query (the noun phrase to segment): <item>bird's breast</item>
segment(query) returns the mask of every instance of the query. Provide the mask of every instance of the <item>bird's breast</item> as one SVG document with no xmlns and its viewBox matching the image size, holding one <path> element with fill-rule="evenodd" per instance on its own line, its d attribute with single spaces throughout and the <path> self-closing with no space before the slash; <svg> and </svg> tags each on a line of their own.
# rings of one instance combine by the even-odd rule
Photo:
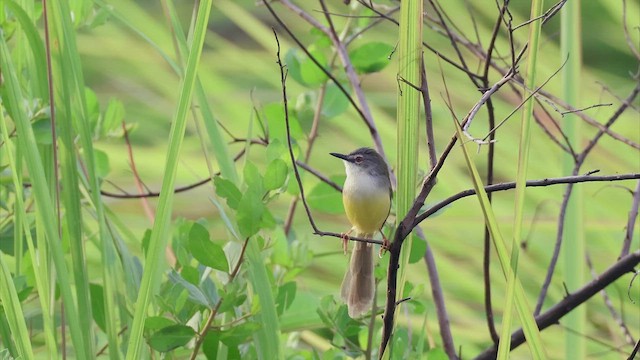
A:
<svg viewBox="0 0 640 360">
<path fill-rule="evenodd" d="M 371 177 L 367 174 L 360 174 L 357 176 L 348 176 L 343 189 L 343 201 L 346 214 L 349 220 L 359 233 L 364 234 L 373 234 L 380 230 L 384 223 L 389 213 L 391 203 L 390 198 L 388 185 Z"/>
</svg>

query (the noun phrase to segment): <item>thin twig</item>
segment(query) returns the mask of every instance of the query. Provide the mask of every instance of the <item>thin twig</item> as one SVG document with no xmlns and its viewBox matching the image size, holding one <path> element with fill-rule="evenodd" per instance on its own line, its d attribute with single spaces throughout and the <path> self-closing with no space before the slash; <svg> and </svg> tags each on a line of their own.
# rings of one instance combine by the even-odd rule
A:
<svg viewBox="0 0 640 360">
<path fill-rule="evenodd" d="M 293 150 L 290 127 L 288 108 L 288 102 L 286 90 L 286 84 L 287 72 L 284 64 L 282 63 L 280 55 L 280 44 L 275 29 L 272 28 L 275 38 L 277 46 L 277 50 L 276 54 L 277 58 L 277 63 L 280 69 L 280 78 L 282 90 L 284 112 L 285 118 L 285 123 L 287 138 L 288 150 L 295 177 L 300 191 L 300 197 L 302 201 L 310 224 L 314 231 L 314 234 L 322 236 L 330 236 L 339 238 L 343 238 L 343 234 L 321 231 L 317 226 L 312 215 L 306 199 L 304 190 Z M 382 241 L 370 239 L 352 237 L 348 237 L 350 241 L 358 241 L 382 245 Z"/>
</svg>

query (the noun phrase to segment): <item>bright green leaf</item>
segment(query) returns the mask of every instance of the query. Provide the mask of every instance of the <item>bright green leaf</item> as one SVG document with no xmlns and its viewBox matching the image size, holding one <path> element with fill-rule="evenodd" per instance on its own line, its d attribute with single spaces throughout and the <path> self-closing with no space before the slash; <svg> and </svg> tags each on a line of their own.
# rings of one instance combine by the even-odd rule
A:
<svg viewBox="0 0 640 360">
<path fill-rule="evenodd" d="M 213 178 L 216 189 L 217 195 L 225 199 L 226 199 L 227 205 L 232 209 L 237 209 L 238 204 L 241 198 L 242 198 L 242 194 L 239 190 L 234 183 L 219 176 Z"/>
<path fill-rule="evenodd" d="M 201 264 L 217 270 L 228 272 L 229 268 L 228 262 L 224 252 L 221 246 L 212 242 L 209 237 L 209 232 L 201 225 L 197 223 L 194 223 L 189 234 L 189 249 L 193 257 L 198 260 Z"/>
<path fill-rule="evenodd" d="M 244 168 L 243 173 L 244 177 L 244 181 L 249 187 L 249 188 L 258 193 L 263 193 L 263 178 L 255 164 L 249 161 L 247 161 Z"/>
<path fill-rule="evenodd" d="M 283 186 L 287 177 L 288 172 L 288 168 L 286 164 L 283 160 L 279 159 L 274 159 L 268 166 L 265 173 L 264 178 L 264 185 L 266 190 L 274 190 L 279 188 Z"/>
<path fill-rule="evenodd" d="M 242 237 L 249 237 L 257 233 L 260 229 L 260 222 L 265 208 L 260 195 L 251 191 L 244 192 L 244 194 L 238 206 L 237 213 L 237 221 L 240 233 L 241 233 Z"/>
<path fill-rule="evenodd" d="M 389 57 L 393 51 L 393 46 L 379 42 L 369 42 L 349 52 L 349 56 L 355 69 L 360 73 L 373 73 L 381 70 L 390 63 Z"/>
<path fill-rule="evenodd" d="M 270 139 L 278 139 L 284 143 L 286 143 L 286 128 L 284 106 L 280 103 L 269 103 L 264 106 L 262 110 L 265 117 L 266 117 L 267 129 Z M 294 139 L 298 139 L 302 138 L 304 134 L 297 118 L 293 114 L 291 110 L 289 112 L 289 118 L 291 137 Z"/>
<path fill-rule="evenodd" d="M 104 115 L 101 128 L 101 132 L 103 135 L 120 129 L 122 121 L 124 120 L 125 115 L 125 111 L 124 106 L 121 101 L 112 98 L 110 99 L 106 109 Z"/>
</svg>

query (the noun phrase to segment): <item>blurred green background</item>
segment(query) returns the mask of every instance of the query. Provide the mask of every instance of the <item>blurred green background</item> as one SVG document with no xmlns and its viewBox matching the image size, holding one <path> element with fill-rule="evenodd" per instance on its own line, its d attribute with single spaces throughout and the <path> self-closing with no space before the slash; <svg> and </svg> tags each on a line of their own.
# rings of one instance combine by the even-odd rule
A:
<svg viewBox="0 0 640 360">
<path fill-rule="evenodd" d="M 77 36 L 87 83 L 104 107 L 112 97 L 124 102 L 127 124 L 134 124 L 130 136 L 137 169 L 146 186 L 157 191 L 161 184 L 170 121 L 175 110 L 179 79 L 156 49 L 113 16 L 101 26 L 81 29 Z M 284 53 L 295 46 L 271 18 L 265 7 L 253 1 L 215 0 L 199 72 L 215 117 L 238 138 L 245 138 L 251 125 L 257 131 L 253 108 L 261 111 L 270 104 L 280 102 L 281 93 L 272 26 L 279 32 Z M 421 225 L 435 255 L 447 302 L 454 339 L 465 357 L 473 356 L 490 344 L 484 318 L 482 276 L 483 219 L 475 197 L 460 200 Z M 579 108 L 606 102 L 614 105 L 587 110 L 587 114 L 604 123 L 621 103 L 611 93 L 623 99 L 635 85 L 638 66 L 625 41 L 622 25 L 622 1 L 582 1 L 583 72 L 581 76 Z M 605 269 L 619 254 L 632 199 L 628 190 L 635 182 L 583 184 L 586 243 L 597 273 Z M 293 227 L 294 235 L 318 255 L 298 278 L 298 297 L 287 315 L 305 325 L 319 323 L 309 304 L 328 294 L 337 294 L 348 259 L 340 253 L 340 240 L 314 236 L 301 206 L 297 208 Z M 525 231 L 528 247 L 522 252 L 519 276 L 534 304 L 551 256 L 563 186 L 530 189 L 525 210 Z M 481 95 L 466 76 L 426 51 L 425 56 L 435 123 L 436 147 L 439 152 L 455 131 L 445 102 L 441 72 L 446 80 L 457 117 L 462 118 Z M 331 151 L 346 152 L 372 143 L 365 126 L 352 108 L 337 117 L 322 120 L 309 164 L 328 176 L 343 176 L 343 165 L 327 154 Z M 379 73 L 364 75 L 360 78 L 392 166 L 395 162 L 396 144 L 395 120 L 396 76 L 395 57 L 391 57 L 389 66 Z M 168 54 L 174 54 L 170 31 L 158 1 L 107 1 L 110 7 Z M 590 358 L 623 358 L 607 346 L 623 346 L 622 334 L 599 297 L 587 301 L 588 335 L 602 342 L 588 340 Z M 473 16 L 482 45 L 486 47 L 497 12 L 493 1 L 444 1 L 442 5 L 451 16 L 460 31 L 475 40 Z M 581 169 L 585 172 L 598 169 L 601 174 L 640 172 L 639 152 L 606 135 Z M 225 238 L 225 229 L 209 197 L 215 196 L 212 186 L 207 185 L 176 195 L 173 216 L 207 220 L 215 236 Z M 563 176 L 560 151 L 536 124 L 533 129 L 529 177 L 535 179 Z M 515 116 L 497 131 L 496 160 L 496 182 L 515 180 L 519 116 Z M 108 154 L 110 165 L 108 181 L 132 193 L 136 192 L 125 143 L 121 137 L 101 141 L 95 145 Z M 460 152 L 454 150 L 440 175 L 438 184 L 427 200 L 428 205 L 472 186 Z M 209 175 L 195 127 L 189 123 L 177 183 L 182 186 L 205 178 Z M 629 293 L 635 304 L 626 297 L 630 276 L 625 276 L 606 290 L 636 336 L 640 335 L 640 282 L 636 281 Z M 559 57 L 559 15 L 543 28 L 539 81 L 550 76 L 564 60 Z M 105 199 L 106 203 L 141 240 L 145 230 L 151 227 L 139 200 Z M 425 266 L 420 262 L 411 265 L 409 280 L 424 289 L 420 297 L 426 301 L 428 333 L 440 343 Z M 353 48 L 372 40 L 395 46 L 398 27 L 388 22 L 382 22 L 349 45 Z M 611 129 L 637 143 L 640 139 L 639 101 Z M 513 193 L 495 193 L 494 208 L 504 234 L 511 234 Z M 308 45 L 317 40 L 317 35 L 299 18 L 276 2 L 274 6 L 293 31 Z M 329 212 L 314 210 L 315 219 L 323 230 L 341 232 L 349 226 L 339 209 Z M 424 40 L 447 56 L 456 58 L 447 38 L 425 25 Z M 496 260 L 492 265 L 493 295 L 498 324 L 505 285 Z M 505 88 L 495 98 L 497 120 L 507 115 L 519 101 Z M 544 307 L 563 299 L 562 267 L 558 267 Z M 633 1 L 626 4 L 633 43 L 637 46 L 640 3 Z M 554 326 L 542 332 L 544 342 L 561 354 L 563 327 Z M 291 107 L 315 91 L 289 80 L 288 87 Z M 291 198 L 286 193 L 270 206 L 278 222 L 284 221 Z M 511 3 L 515 25 L 528 19 L 529 2 L 519 1 Z M 471 133 L 480 138 L 488 131 L 484 109 L 471 127 Z M 401 322 L 418 328 L 423 322 L 403 310 L 399 315 Z M 253 146 L 249 158 L 258 164 L 265 163 L 264 148 Z M 317 3 L 300 1 L 300 5 L 323 22 Z M 508 58 L 506 37 L 501 33 L 497 57 Z M 328 1 L 334 13 L 347 13 L 350 9 L 340 1 Z M 480 147 L 475 158 L 481 169 L 485 169 L 487 147 Z M 183 24 L 189 24 L 191 3 L 180 3 Z M 560 77 L 553 78 L 544 89 L 560 95 Z M 526 26 L 515 33 L 518 48 L 527 40 Z M 305 188 L 312 189 L 320 182 L 308 174 L 303 177 Z M 597 129 L 585 124 L 582 147 Z M 528 358 L 526 345 L 513 352 L 514 358 Z M 465 51 L 471 69 L 476 69 L 481 62 Z M 421 170 L 428 169 L 426 148 L 422 145 Z M 639 248 L 637 224 L 631 249 Z M 234 154 L 246 145 L 239 143 L 229 145 Z M 347 19 L 335 16 L 336 27 L 340 28 Z M 102 189 L 117 192 L 115 187 L 105 182 Z M 140 252 L 139 244 L 130 244 L 132 251 Z M 501 78 L 493 71 L 491 81 Z M 394 7 L 396 2 L 381 2 Z"/>
</svg>

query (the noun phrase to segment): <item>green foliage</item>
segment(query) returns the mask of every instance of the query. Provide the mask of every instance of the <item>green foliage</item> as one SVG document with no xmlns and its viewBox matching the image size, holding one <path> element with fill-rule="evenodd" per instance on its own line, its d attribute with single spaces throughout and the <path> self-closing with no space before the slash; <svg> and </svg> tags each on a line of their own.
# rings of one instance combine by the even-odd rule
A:
<svg viewBox="0 0 640 360">
<path fill-rule="evenodd" d="M 385 68 L 390 62 L 390 58 L 393 51 L 394 47 L 388 44 L 379 42 L 368 42 L 350 51 L 349 56 L 355 69 L 360 73 L 372 73 L 377 72 Z"/>
</svg>

